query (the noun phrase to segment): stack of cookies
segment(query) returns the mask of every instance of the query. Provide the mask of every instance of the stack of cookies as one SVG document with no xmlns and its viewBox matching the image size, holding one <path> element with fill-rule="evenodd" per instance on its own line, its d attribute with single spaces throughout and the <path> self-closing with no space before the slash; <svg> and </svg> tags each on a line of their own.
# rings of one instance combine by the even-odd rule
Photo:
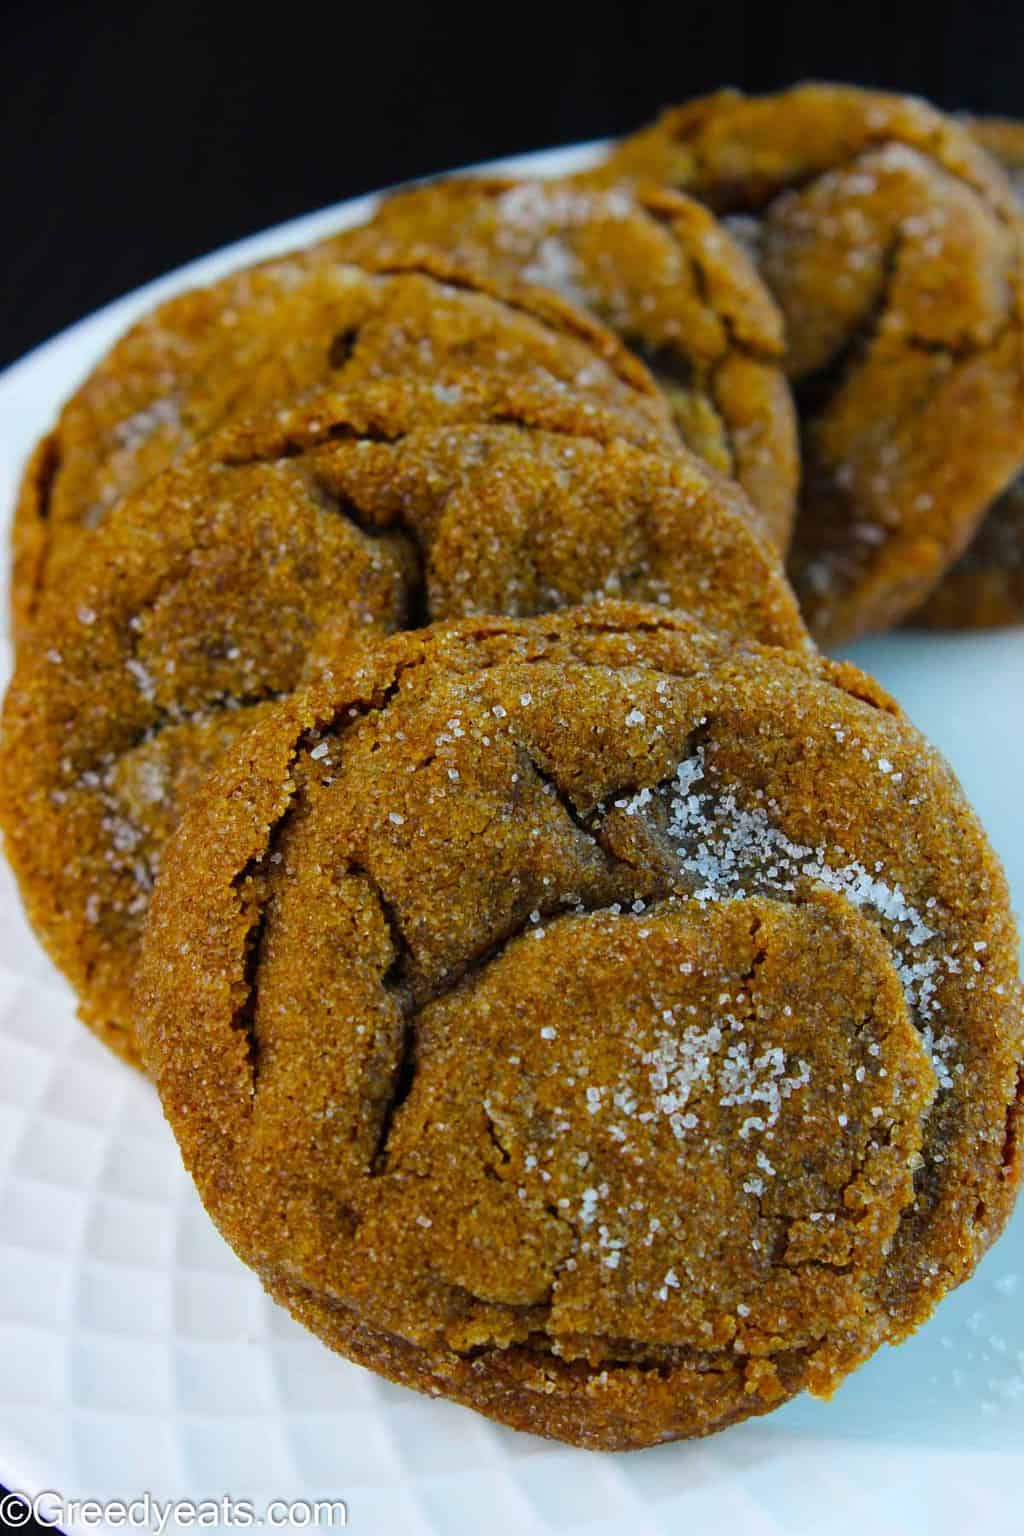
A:
<svg viewBox="0 0 1024 1536">
<path fill-rule="evenodd" d="M 965 626 L 1018 620 L 1024 601 L 1024 497 L 1011 484 L 1024 463 L 1024 228 L 1005 169 L 1017 146 L 1010 130 L 953 122 L 920 102 L 847 88 L 811 86 L 756 100 L 725 92 L 672 110 L 579 176 L 552 182 L 460 178 L 389 197 L 367 225 L 166 303 L 125 336 L 72 398 L 28 465 L 13 530 L 16 668 L 3 715 L 0 816 L 28 915 L 102 1040 L 151 1075 L 207 1210 L 271 1293 L 332 1347 L 391 1378 L 538 1433 L 605 1450 L 712 1432 L 809 1389 L 823 1396 L 882 1343 L 905 1338 L 971 1270 L 1007 1221 L 1020 1179 L 1024 1049 L 1017 938 L 1002 872 L 952 773 L 877 683 L 817 650 L 902 622 Z"/>
</svg>

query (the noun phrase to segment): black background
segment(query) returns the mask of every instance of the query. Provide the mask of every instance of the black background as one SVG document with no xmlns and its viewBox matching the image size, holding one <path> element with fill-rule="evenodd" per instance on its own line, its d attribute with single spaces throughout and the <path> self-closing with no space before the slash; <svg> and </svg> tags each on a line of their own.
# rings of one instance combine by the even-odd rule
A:
<svg viewBox="0 0 1024 1536">
<path fill-rule="evenodd" d="M 1024 114 L 1024 6 L 1019 2 L 873 6 L 834 0 L 787 4 L 673 0 L 671 5 L 489 5 L 471 9 L 435 4 L 350 3 L 231 7 L 189 0 L 54 4 L 39 0 L 6 0 L 0 46 L 0 105 L 5 123 L 4 320 L 0 336 L 2 364 L 103 302 L 198 254 L 274 222 L 380 185 L 495 155 L 627 130 L 668 103 L 727 82 L 759 91 L 810 75 L 918 91 L 949 107 Z"/>
<path fill-rule="evenodd" d="M 105 301 L 203 252 L 278 221 L 386 183 L 506 153 L 626 131 L 668 103 L 725 83 L 763 91 L 809 75 L 925 93 L 945 107 L 1024 115 L 1024 9 L 1019 0 L 951 4 L 749 3 L 674 0 L 671 5 L 479 6 L 354 4 L 228 7 L 190 0 L 62 4 L 8 0 L 0 10 L 0 110 L 3 114 L 4 221 L 0 363 L 6 362 Z M 126 1466 L 124 1496 L 138 1495 Z"/>
</svg>

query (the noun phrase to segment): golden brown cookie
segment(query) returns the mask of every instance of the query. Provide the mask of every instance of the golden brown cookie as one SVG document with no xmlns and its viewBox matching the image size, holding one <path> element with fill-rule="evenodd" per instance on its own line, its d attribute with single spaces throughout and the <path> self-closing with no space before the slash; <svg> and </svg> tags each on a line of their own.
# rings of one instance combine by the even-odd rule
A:
<svg viewBox="0 0 1024 1536">
<path fill-rule="evenodd" d="M 924 605 L 911 616 L 911 624 L 951 629 L 998 627 L 1024 621 L 1024 479 L 1018 477 L 990 508 L 963 556 L 950 568 Z M 976 119 L 967 121 L 973 137 L 999 161 L 1010 179 L 1018 204 L 1024 205 L 1024 124 L 1002 119 Z"/>
<path fill-rule="evenodd" d="M 973 138 L 992 156 L 999 161 L 1007 175 L 1019 201 L 1024 201 L 1024 123 L 1010 118 L 963 118 Z"/>
<path fill-rule="evenodd" d="M 541 284 L 594 313 L 647 361 L 670 401 L 684 443 L 709 463 L 742 484 L 779 546 L 785 549 L 792 526 L 799 473 L 799 455 L 792 399 L 782 371 L 783 337 L 780 315 L 745 252 L 701 204 L 664 188 L 601 189 L 570 180 L 519 182 L 501 178 L 460 178 L 416 187 L 386 198 L 370 223 L 336 242 L 338 251 L 357 260 L 442 252 L 472 272 Z"/>
<path fill-rule="evenodd" d="M 464 362 L 483 324 L 498 326 L 490 308 L 479 314 L 477 296 L 455 302 L 435 283 L 434 309 L 423 335 L 434 362 L 428 375 L 373 378 L 222 429 L 111 510 L 41 607 L 6 700 L 0 758 L 0 823 L 30 918 L 51 955 L 77 988 L 85 1020 L 125 1056 L 134 1056 L 130 983 L 150 890 L 167 834 L 214 758 L 270 700 L 292 689 L 323 651 L 363 624 L 390 629 L 471 612 L 532 613 L 609 594 L 683 607 L 730 632 L 802 647 L 809 644 L 777 552 L 757 527 L 745 497 L 674 441 L 672 453 L 653 453 L 624 440 L 630 430 L 646 441 L 648 417 L 615 410 L 528 360 L 518 315 L 494 331 L 495 368 Z M 451 347 L 440 344 L 446 304 Z M 585 372 L 605 367 L 592 351 Z"/>
<path fill-rule="evenodd" d="M 316 686 L 269 713 L 227 755 L 168 846 L 148 925 L 139 991 L 146 1057 L 202 1199 L 223 1233 L 274 1294 L 333 1347 L 406 1384 L 455 1398 L 512 1425 L 596 1448 L 625 1448 L 714 1431 L 807 1389 L 824 1394 L 880 1344 L 904 1338 L 969 1271 L 1005 1223 L 1020 1179 L 1021 993 L 1005 880 L 950 771 L 868 677 L 804 653 L 732 644 L 678 615 L 622 603 L 519 621 L 459 621 L 342 654 Z"/>
<path fill-rule="evenodd" d="M 604 179 L 657 179 L 707 201 L 718 214 L 735 216 L 787 321 L 788 367 L 802 421 L 803 487 L 791 555 L 791 572 L 813 633 L 830 645 L 892 625 L 917 606 L 964 549 L 986 510 L 1024 461 L 1024 361 L 1022 357 L 1022 224 L 1007 182 L 963 126 L 916 100 L 845 87 L 806 85 L 772 96 L 748 99 L 729 91 L 681 106 L 620 146 L 601 173 Z"/>
<path fill-rule="evenodd" d="M 1018 477 L 991 507 L 963 556 L 952 566 L 924 604 L 911 615 L 908 622 L 911 626 L 953 630 L 992 628 L 1024 623 L 1024 479 Z"/>
<path fill-rule="evenodd" d="M 525 387 L 552 395 L 559 385 L 589 399 L 598 412 L 614 411 L 623 421 L 622 433 L 634 441 L 675 443 L 672 423 L 649 374 L 604 328 L 553 295 L 526 295 L 513 285 L 503 285 L 500 295 L 483 275 L 469 280 L 441 259 L 389 263 L 389 277 L 368 250 L 359 266 L 340 257 L 329 241 L 173 298 L 129 330 L 66 404 L 54 430 L 40 443 L 27 468 L 13 526 L 12 609 L 16 636 L 26 633 L 45 587 L 59 585 L 78 560 L 84 540 L 119 498 L 139 487 L 224 421 L 323 389 L 342 388 L 402 373 L 444 392 L 484 373 L 509 380 L 522 373 Z"/>
</svg>

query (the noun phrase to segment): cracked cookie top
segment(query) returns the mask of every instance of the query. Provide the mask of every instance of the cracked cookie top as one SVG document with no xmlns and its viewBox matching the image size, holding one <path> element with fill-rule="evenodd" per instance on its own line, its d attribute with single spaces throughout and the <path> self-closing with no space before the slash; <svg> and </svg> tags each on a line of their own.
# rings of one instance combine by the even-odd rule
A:
<svg viewBox="0 0 1024 1536">
<path fill-rule="evenodd" d="M 844 87 L 810 85 L 752 100 L 728 91 L 676 108 L 615 150 L 600 176 L 664 181 L 705 201 L 747 241 L 786 319 L 789 371 L 802 425 L 803 481 L 791 555 L 791 572 L 812 630 L 826 644 L 889 626 L 915 609 L 961 552 L 986 510 L 1024 460 L 1024 361 L 1022 357 L 1022 224 L 1006 180 L 963 126 L 915 100 Z"/>
<path fill-rule="evenodd" d="M 337 251 L 358 260 L 443 252 L 468 271 L 541 284 L 595 314 L 648 363 L 670 403 L 682 440 L 699 456 L 744 487 L 774 540 L 784 549 L 792 527 L 799 470 L 795 414 L 781 365 L 784 348 L 780 315 L 744 250 L 701 204 L 662 187 L 601 189 L 571 179 L 525 182 L 499 178 L 460 178 L 417 187 L 386 198 L 369 224 L 338 240 Z"/>
<path fill-rule="evenodd" d="M 365 624 L 388 630 L 470 612 L 530 614 L 608 594 L 684 608 L 729 633 L 797 646 L 809 644 L 775 547 L 758 531 L 743 494 L 675 443 L 671 454 L 651 453 L 622 440 L 620 417 L 545 376 L 537 386 L 528 370 L 455 366 L 448 373 L 439 348 L 432 376 L 377 376 L 223 428 L 111 511 L 37 615 L 31 645 L 22 646 L 4 710 L 0 781 L 0 821 L 29 916 L 41 938 L 80 994 L 83 1017 L 117 1049 L 135 1058 L 130 982 L 150 889 L 167 835 L 213 759 L 259 712 L 315 668 L 318 654 Z M 475 333 L 475 306 L 460 312 L 467 349 Z"/>
<path fill-rule="evenodd" d="M 1020 623 L 1024 617 L 1024 476 L 1018 476 L 988 511 L 964 554 L 947 572 L 922 607 L 911 616 L 912 624 L 951 629 L 995 627 Z M 1001 163 L 1008 176 L 1018 205 L 1024 206 L 1024 124 L 1002 119 L 971 119 L 967 124 L 974 138 Z"/>
<path fill-rule="evenodd" d="M 553 296 L 451 272 L 442 259 L 392 263 L 381 272 L 369 252 L 361 263 L 341 258 L 330 240 L 174 298 L 156 308 L 121 339 L 64 406 L 55 429 L 40 442 L 26 470 L 13 527 L 12 607 L 16 634 L 26 632 L 46 588 L 60 586 L 79 560 L 84 540 L 121 497 L 144 485 L 181 454 L 227 420 L 331 390 L 399 376 L 419 383 L 421 422 L 453 418 L 459 390 L 471 401 L 485 379 L 498 376 L 549 423 L 576 428 L 585 412 L 596 435 L 616 433 L 640 444 L 672 446 L 677 436 L 650 374 L 600 324 Z"/>
<path fill-rule="evenodd" d="M 227 1238 L 281 1300 L 334 1347 L 406 1383 L 456 1398 L 517 1426 L 608 1449 L 708 1431 L 769 1408 L 804 1387 L 824 1393 L 880 1343 L 900 1339 L 963 1277 L 1005 1222 L 1019 1178 L 1021 995 L 1005 881 L 949 770 L 870 680 L 852 668 L 766 647 L 738 648 L 680 616 L 614 602 L 524 621 L 460 620 L 339 656 L 312 687 L 270 712 L 227 755 L 168 846 L 148 925 L 138 996 L 148 1063 L 203 1200 Z"/>
</svg>

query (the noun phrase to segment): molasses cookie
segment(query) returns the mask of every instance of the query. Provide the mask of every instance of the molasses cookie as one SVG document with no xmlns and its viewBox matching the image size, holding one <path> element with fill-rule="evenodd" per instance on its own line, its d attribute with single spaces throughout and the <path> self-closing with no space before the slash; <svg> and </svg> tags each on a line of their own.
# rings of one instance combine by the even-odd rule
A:
<svg viewBox="0 0 1024 1536">
<path fill-rule="evenodd" d="M 393 261 L 386 275 L 368 250 L 360 266 L 339 257 L 330 241 L 169 300 L 129 330 L 64 407 L 55 430 L 41 442 L 27 468 L 13 528 L 12 609 L 16 634 L 25 633 L 45 587 L 59 585 L 78 560 L 83 541 L 119 498 L 141 486 L 226 419 L 302 398 L 311 391 L 340 388 L 399 374 L 419 379 L 429 420 L 432 389 L 470 388 L 482 371 L 509 381 L 521 375 L 524 389 L 544 391 L 556 407 L 559 388 L 591 400 L 596 412 L 614 412 L 631 441 L 675 443 L 672 421 L 648 373 L 605 329 L 553 295 L 532 295 L 462 275 L 454 288 L 444 259 L 416 264 Z"/>
<path fill-rule="evenodd" d="M 543 285 L 595 314 L 647 361 L 670 401 L 683 441 L 699 456 L 744 487 L 780 548 L 789 543 L 799 472 L 795 412 L 782 369 L 783 337 L 780 315 L 744 251 L 701 204 L 666 189 L 600 189 L 569 180 L 521 182 L 495 178 L 461 178 L 418 187 L 386 198 L 370 224 L 339 240 L 338 249 L 356 260 L 442 251 L 471 271 Z"/>
<path fill-rule="evenodd" d="M 828 644 L 891 625 L 915 608 L 962 552 L 986 510 L 1024 461 L 1024 362 L 1022 358 L 1022 224 L 1006 180 L 965 128 L 918 101 L 845 87 L 811 85 L 753 100 L 729 91 L 681 106 L 619 147 L 599 174 L 606 180 L 655 179 L 687 191 L 737 220 L 786 319 L 788 366 L 802 420 L 803 483 L 791 555 L 791 572 L 814 634 Z"/>
<path fill-rule="evenodd" d="M 999 161 L 1007 176 L 1018 202 L 1024 202 L 1024 123 L 1014 119 L 994 118 L 969 118 L 963 119 L 973 138 L 993 157 Z"/>
<path fill-rule="evenodd" d="M 342 654 L 313 687 L 270 712 L 227 754 L 167 848 L 147 930 L 139 993 L 146 1056 L 186 1161 L 216 1224 L 276 1297 L 334 1348 L 405 1384 L 456 1399 L 516 1427 L 607 1450 L 708 1433 L 809 1390 L 823 1395 L 880 1344 L 902 1339 L 965 1276 L 1005 1223 L 1020 1178 L 1021 996 L 1005 880 L 950 771 L 866 676 L 804 653 L 730 644 L 677 614 L 609 603 L 524 621 L 464 620 Z"/>
<path fill-rule="evenodd" d="M 996 627 L 1024 621 L 1024 480 L 1019 476 L 991 507 L 963 556 L 952 566 L 921 609 L 912 614 L 911 623 L 949 629 Z M 1000 161 L 1010 180 L 1018 205 L 1024 204 L 1024 124 L 1000 119 L 975 119 L 968 124 L 975 139 Z"/>
<path fill-rule="evenodd" d="M 915 611 L 908 621 L 912 626 L 954 630 L 988 628 L 1024 623 L 1024 479 L 1018 477 L 991 507 L 965 553 L 954 564 L 922 607 Z"/>
<path fill-rule="evenodd" d="M 30 919 L 50 953 L 78 990 L 85 1020 L 125 1056 L 135 1056 L 130 984 L 150 891 L 167 834 L 214 758 L 274 699 L 294 688 L 328 645 L 358 644 L 358 628 L 418 626 L 432 618 L 481 612 L 529 614 L 610 594 L 682 607 L 727 631 L 802 648 L 809 644 L 776 550 L 758 529 L 743 494 L 676 443 L 671 454 L 653 453 L 624 441 L 624 416 L 508 360 L 508 374 L 448 366 L 435 345 L 432 378 L 376 379 L 222 429 L 110 511 L 42 607 L 6 698 L 0 759 L 0 821 Z M 464 334 L 476 328 L 470 307 Z"/>
</svg>

